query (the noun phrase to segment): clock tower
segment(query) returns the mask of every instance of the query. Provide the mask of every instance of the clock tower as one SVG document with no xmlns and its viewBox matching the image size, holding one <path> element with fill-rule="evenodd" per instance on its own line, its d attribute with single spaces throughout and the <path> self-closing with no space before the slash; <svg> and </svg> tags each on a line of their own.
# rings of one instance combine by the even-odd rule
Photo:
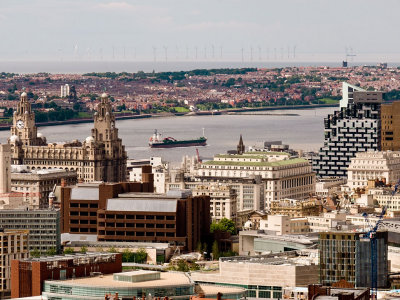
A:
<svg viewBox="0 0 400 300">
<path fill-rule="evenodd" d="M 35 116 L 31 108 L 31 106 L 28 100 L 27 93 L 23 92 L 20 97 L 20 101 L 18 104 L 17 109 L 14 113 L 13 120 L 13 124 L 11 128 L 11 137 L 15 140 L 19 142 L 23 145 L 28 146 L 43 145 L 44 143 L 43 139 L 37 137 L 37 128 L 35 124 Z"/>
</svg>

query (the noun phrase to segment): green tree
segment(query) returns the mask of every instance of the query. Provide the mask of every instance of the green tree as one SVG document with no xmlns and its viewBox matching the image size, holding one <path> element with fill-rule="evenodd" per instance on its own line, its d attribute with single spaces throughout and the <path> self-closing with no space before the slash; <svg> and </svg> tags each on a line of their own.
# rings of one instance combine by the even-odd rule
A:
<svg viewBox="0 0 400 300">
<path fill-rule="evenodd" d="M 75 253 L 73 249 L 74 248 L 69 247 L 67 248 L 65 248 L 63 252 L 65 254 L 74 254 Z"/>
<path fill-rule="evenodd" d="M 220 256 L 219 248 L 218 246 L 218 242 L 216 241 L 214 241 L 212 246 L 212 250 L 213 258 L 214 260 L 218 260 Z"/>
<path fill-rule="evenodd" d="M 111 253 L 118 253 L 118 251 L 114 248 L 116 247 L 112 247 L 108 249 L 108 252 Z"/>
<path fill-rule="evenodd" d="M 147 253 L 145 249 L 141 248 L 139 250 L 135 252 L 135 262 L 142 263 L 146 262 L 147 260 Z"/>
<path fill-rule="evenodd" d="M 80 249 L 80 253 L 85 254 L 87 251 L 88 250 L 86 246 L 82 246 Z"/>
<path fill-rule="evenodd" d="M 37 258 L 39 258 L 41 255 L 40 251 L 36 248 L 30 252 L 30 257 Z"/>
<path fill-rule="evenodd" d="M 122 262 L 132 262 L 133 256 L 133 254 L 129 249 L 125 249 L 122 254 Z"/>
<path fill-rule="evenodd" d="M 47 256 L 53 256 L 57 254 L 57 250 L 55 248 L 51 248 L 47 250 L 46 253 Z"/>
<path fill-rule="evenodd" d="M 217 224 L 217 222 L 213 222 L 210 227 L 210 232 L 213 233 L 216 231 L 228 232 L 233 235 L 237 233 L 236 232 L 235 223 L 231 220 L 226 218 L 222 218 Z"/>
<path fill-rule="evenodd" d="M 182 259 L 177 262 L 176 270 L 182 272 L 187 272 L 189 271 L 189 267 L 186 261 Z"/>
</svg>

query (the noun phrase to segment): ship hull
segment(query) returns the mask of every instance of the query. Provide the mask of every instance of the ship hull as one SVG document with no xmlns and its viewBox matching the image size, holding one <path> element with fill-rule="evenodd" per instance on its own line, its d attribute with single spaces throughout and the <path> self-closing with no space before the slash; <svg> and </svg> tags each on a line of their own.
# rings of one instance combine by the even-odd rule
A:
<svg viewBox="0 0 400 300">
<path fill-rule="evenodd" d="M 157 143 L 152 143 L 148 145 L 152 148 L 169 148 L 182 147 L 201 146 L 206 146 L 206 140 L 202 140 L 204 141 L 177 141 L 165 143 L 161 142 Z"/>
</svg>

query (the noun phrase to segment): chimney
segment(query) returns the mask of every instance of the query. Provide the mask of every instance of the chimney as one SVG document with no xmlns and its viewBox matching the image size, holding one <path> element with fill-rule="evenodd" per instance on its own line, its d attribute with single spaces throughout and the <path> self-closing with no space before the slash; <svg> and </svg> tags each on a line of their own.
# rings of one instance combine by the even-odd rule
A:
<svg viewBox="0 0 400 300">
<path fill-rule="evenodd" d="M 11 146 L 8 144 L 1 144 L 0 147 L 0 194 L 9 193 L 10 193 L 11 189 Z"/>
<path fill-rule="evenodd" d="M 222 296 L 223 294 L 219 292 L 217 294 L 217 300 L 222 300 Z"/>
<path fill-rule="evenodd" d="M 66 182 L 65 178 L 61 178 L 61 187 L 65 187 L 66 186 Z"/>
</svg>

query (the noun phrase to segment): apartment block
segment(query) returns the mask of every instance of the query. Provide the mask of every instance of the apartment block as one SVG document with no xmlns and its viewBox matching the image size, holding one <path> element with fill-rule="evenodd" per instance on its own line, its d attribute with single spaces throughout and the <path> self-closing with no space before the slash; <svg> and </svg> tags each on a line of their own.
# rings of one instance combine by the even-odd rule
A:
<svg viewBox="0 0 400 300">
<path fill-rule="evenodd" d="M 28 245 L 28 230 L 5 230 L 0 227 L 0 298 L 4 299 L 10 296 L 11 290 L 11 276 L 12 272 L 11 270 L 12 260 L 17 259 L 24 259 L 29 256 Z"/>
<path fill-rule="evenodd" d="M 381 139 L 381 149 L 383 150 L 400 151 L 400 101 L 395 101 L 395 102 L 384 104 L 382 104 L 381 109 L 381 126 L 382 130 Z"/>
<path fill-rule="evenodd" d="M 340 110 L 328 115 L 324 120 L 324 126 L 325 138 L 323 147 L 319 151 L 318 158 L 313 161 L 313 169 L 319 177 L 346 177 L 351 158 L 358 152 L 364 152 L 369 149 L 376 150 L 380 150 L 381 138 L 381 119 L 380 110 L 383 97 L 382 92 L 370 92 L 344 82 L 343 85 L 343 98 L 340 103 Z"/>
<path fill-rule="evenodd" d="M 17 209 L 13 210 L 0 210 L 0 228 L 18 230 L 29 230 L 29 238 L 28 245 L 29 251 L 37 250 L 43 253 L 51 249 L 55 249 L 58 253 L 61 249 L 60 228 L 60 211 L 56 210 L 28 210 Z"/>
</svg>

